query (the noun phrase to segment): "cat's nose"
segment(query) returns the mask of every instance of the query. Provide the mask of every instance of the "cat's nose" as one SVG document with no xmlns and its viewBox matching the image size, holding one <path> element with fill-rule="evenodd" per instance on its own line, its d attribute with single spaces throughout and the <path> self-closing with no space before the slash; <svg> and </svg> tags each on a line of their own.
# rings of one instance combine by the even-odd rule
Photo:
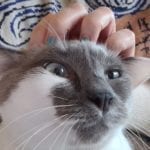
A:
<svg viewBox="0 0 150 150">
<path fill-rule="evenodd" d="M 114 98 L 112 94 L 109 92 L 98 92 L 95 94 L 91 94 L 89 95 L 88 93 L 88 99 L 92 102 L 100 109 L 104 112 L 107 112 L 109 109 L 110 105 L 111 105 Z"/>
</svg>

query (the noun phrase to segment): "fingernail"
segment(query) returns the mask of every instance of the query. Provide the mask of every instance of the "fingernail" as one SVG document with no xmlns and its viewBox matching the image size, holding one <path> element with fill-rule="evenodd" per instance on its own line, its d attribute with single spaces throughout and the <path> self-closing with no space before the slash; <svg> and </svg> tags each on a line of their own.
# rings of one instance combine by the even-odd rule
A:
<svg viewBox="0 0 150 150">
<path fill-rule="evenodd" d="M 47 42 L 48 45 L 54 45 L 52 44 L 56 43 L 57 39 L 54 37 L 48 37 Z"/>
<path fill-rule="evenodd" d="M 79 40 L 82 41 L 89 41 L 89 38 L 85 37 L 83 37 Z"/>
</svg>

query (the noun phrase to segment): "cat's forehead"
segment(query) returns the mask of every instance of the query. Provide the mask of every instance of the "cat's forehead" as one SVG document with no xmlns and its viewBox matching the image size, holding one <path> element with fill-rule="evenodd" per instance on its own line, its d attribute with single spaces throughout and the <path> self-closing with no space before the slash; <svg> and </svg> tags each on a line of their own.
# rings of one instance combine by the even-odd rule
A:
<svg viewBox="0 0 150 150">
<path fill-rule="evenodd" d="M 75 41 L 71 42 L 61 42 L 51 46 L 46 47 L 46 48 L 39 53 L 38 54 L 39 59 L 38 60 L 48 60 L 53 62 L 54 61 L 61 63 L 66 63 L 70 65 L 82 65 L 82 66 L 86 65 L 86 66 L 90 65 L 94 67 L 95 64 L 98 63 L 105 66 L 106 65 L 122 65 L 122 64 L 119 58 L 117 57 L 109 50 L 103 45 L 98 45 L 92 42 L 86 41 Z M 36 57 L 35 59 L 37 59 Z"/>
</svg>

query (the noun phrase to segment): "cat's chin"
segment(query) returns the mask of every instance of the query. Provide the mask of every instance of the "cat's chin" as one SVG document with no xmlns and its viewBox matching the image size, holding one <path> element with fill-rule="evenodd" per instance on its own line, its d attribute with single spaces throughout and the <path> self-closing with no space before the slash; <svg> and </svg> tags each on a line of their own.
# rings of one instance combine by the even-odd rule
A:
<svg viewBox="0 0 150 150">
<path fill-rule="evenodd" d="M 90 143 L 92 144 L 103 143 L 104 138 L 105 139 L 109 140 L 115 133 L 116 131 L 120 130 L 121 126 L 125 124 L 125 119 L 127 114 L 126 113 L 122 114 L 121 112 L 121 116 L 117 115 L 117 117 L 108 112 L 108 113 L 102 116 L 96 115 L 96 116 L 91 114 L 91 118 L 93 118 L 89 120 L 87 119 L 83 120 L 79 120 L 74 126 L 73 129 L 76 135 L 76 137 L 79 141 L 80 142 L 85 144 L 85 145 Z M 115 118 L 112 122 L 112 119 L 111 118 Z M 94 112 L 96 113 L 97 112 L 93 111 Z M 88 118 L 88 115 L 87 116 Z"/>
<path fill-rule="evenodd" d="M 87 124 L 82 122 L 80 122 L 78 123 L 74 126 L 74 130 L 76 133 L 77 137 L 81 142 L 82 143 L 86 144 L 90 143 L 94 143 L 95 144 L 102 140 L 105 135 L 109 132 L 109 128 L 104 125 L 101 125 L 101 123 L 95 122 L 97 123 L 87 126 Z"/>
<path fill-rule="evenodd" d="M 115 129 L 111 131 L 111 130 L 106 132 L 106 134 L 101 135 L 100 138 L 94 141 L 92 139 L 94 138 L 88 139 L 86 139 L 86 140 L 78 136 L 77 135 L 74 131 L 73 135 L 73 138 L 70 138 L 68 142 L 68 144 L 65 150 L 120 150 L 122 147 L 122 150 L 131 150 L 131 148 L 128 142 L 125 138 L 123 132 L 123 128 L 124 127 L 120 126 L 115 130 Z M 121 140 L 122 142 L 119 141 Z"/>
<path fill-rule="evenodd" d="M 95 124 L 89 125 L 87 126 L 88 123 L 79 122 L 75 124 L 73 129 L 75 134 L 74 137 L 77 137 L 74 140 L 74 146 L 76 142 L 79 143 L 81 143 L 81 145 L 85 145 L 86 146 L 87 144 L 94 145 L 94 146 L 97 145 L 104 145 L 102 144 L 110 140 L 115 134 L 117 132 L 121 131 L 122 127 L 121 123 L 113 126 L 114 127 L 109 127 L 105 124 L 104 123 L 103 125 L 101 120 L 97 121 L 95 121 Z"/>
</svg>

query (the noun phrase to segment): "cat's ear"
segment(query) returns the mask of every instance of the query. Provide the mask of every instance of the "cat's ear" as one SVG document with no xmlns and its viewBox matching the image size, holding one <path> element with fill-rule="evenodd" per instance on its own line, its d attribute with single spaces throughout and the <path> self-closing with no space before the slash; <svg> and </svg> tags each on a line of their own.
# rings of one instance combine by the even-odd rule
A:
<svg viewBox="0 0 150 150">
<path fill-rule="evenodd" d="M 134 88 L 135 88 L 142 83 L 150 79 L 150 60 L 149 58 L 137 57 L 138 58 L 134 57 L 136 58 L 128 58 L 124 60 L 124 63 L 126 68 L 128 72 L 131 77 L 131 80 Z"/>
<path fill-rule="evenodd" d="M 19 62 L 20 58 L 22 54 L 19 52 L 14 51 L 12 50 L 4 49 L 0 49 L 0 74 L 4 71 L 8 69 L 13 65 Z"/>
</svg>

